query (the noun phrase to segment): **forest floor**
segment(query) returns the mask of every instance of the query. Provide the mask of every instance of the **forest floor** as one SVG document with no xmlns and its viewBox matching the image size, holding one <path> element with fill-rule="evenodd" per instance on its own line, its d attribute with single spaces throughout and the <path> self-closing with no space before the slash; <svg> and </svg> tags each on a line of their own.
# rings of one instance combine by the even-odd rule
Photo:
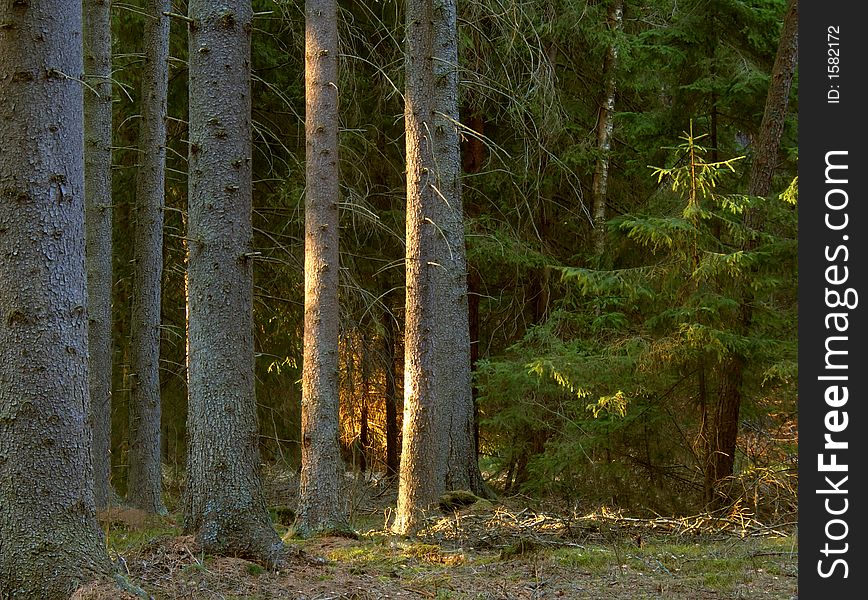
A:
<svg viewBox="0 0 868 600">
<path fill-rule="evenodd" d="M 776 528 L 761 525 L 741 511 L 722 516 L 701 515 L 689 518 L 632 519 L 604 510 L 581 516 L 565 516 L 481 501 L 446 515 L 433 516 L 419 536 L 404 539 L 383 529 L 389 511 L 355 517 L 358 540 L 345 537 L 294 538 L 292 528 L 279 523 L 288 519 L 281 510 L 273 511 L 277 529 L 297 555 L 286 570 L 273 572 L 240 558 L 203 556 L 193 537 L 180 535 L 179 517 L 150 518 L 125 508 L 102 515 L 112 556 L 130 580 L 157 600 L 242 600 L 290 599 L 297 600 L 463 599 L 607 599 L 618 600 L 661 599 L 687 600 L 750 599 L 797 599 L 797 542 L 793 524 Z"/>
</svg>

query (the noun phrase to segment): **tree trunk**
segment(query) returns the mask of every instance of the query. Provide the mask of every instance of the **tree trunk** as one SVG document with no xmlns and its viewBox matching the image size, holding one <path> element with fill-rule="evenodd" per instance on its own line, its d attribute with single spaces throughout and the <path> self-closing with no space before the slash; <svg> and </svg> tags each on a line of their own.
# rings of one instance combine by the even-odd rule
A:
<svg viewBox="0 0 868 600">
<path fill-rule="evenodd" d="M 398 404 L 398 391 L 396 383 L 397 375 L 396 370 L 398 358 L 396 350 L 396 340 L 398 333 L 398 327 L 391 313 L 386 309 L 384 316 L 383 354 L 386 361 L 385 386 L 385 417 L 386 447 L 386 471 L 389 478 L 396 478 L 399 472 L 397 408 Z"/>
<path fill-rule="evenodd" d="M 85 220 L 86 242 L 85 254 L 87 276 L 89 328 L 88 332 L 89 366 L 90 421 L 93 434 L 92 456 L 94 475 L 94 496 L 97 509 L 105 508 L 113 498 L 110 482 L 111 464 L 110 453 L 111 431 L 112 368 L 112 175 L 112 108 L 110 2 L 106 0 L 87 0 L 83 3 L 84 17 L 84 55 L 85 79 L 88 84 L 84 91 L 85 167 Z"/>
<path fill-rule="evenodd" d="M 770 194 L 774 170 L 777 163 L 777 154 L 783 132 L 791 87 L 796 65 L 798 41 L 798 0 L 790 0 L 786 10 L 783 27 L 774 65 L 758 142 L 752 165 L 749 186 L 749 195 L 764 197 Z M 719 480 L 733 474 L 734 459 L 736 448 L 745 361 L 745 356 L 734 355 L 726 360 L 721 369 L 721 382 L 713 442 L 713 476 L 716 488 Z M 752 323 L 753 294 L 750 289 L 746 288 L 741 299 L 740 320 L 739 327 L 743 333 L 748 333 Z M 753 229 L 760 229 L 759 212 L 755 209 L 748 209 L 743 216 L 744 224 Z M 753 250 L 757 243 L 750 239 L 745 246 L 745 250 Z"/>
<path fill-rule="evenodd" d="M 597 129 L 597 147 L 599 154 L 592 183 L 593 199 L 594 237 L 595 251 L 598 258 L 602 260 L 605 254 L 607 212 L 606 208 L 610 154 L 613 128 L 616 91 L 616 72 L 618 56 L 617 40 L 613 40 L 609 45 L 603 67 L 604 75 L 604 98 L 600 107 Z M 612 0 L 607 20 L 608 28 L 616 35 L 621 32 L 623 20 L 623 0 Z"/>
<path fill-rule="evenodd" d="M 530 479 L 530 473 L 528 469 L 530 459 L 544 452 L 545 448 L 546 435 L 545 432 L 529 428 L 526 431 L 526 440 L 527 445 L 522 451 L 515 466 L 514 475 L 514 479 L 510 489 L 513 491 L 521 491 L 522 486 Z"/>
<path fill-rule="evenodd" d="M 439 268 L 435 271 L 438 281 L 435 293 L 441 296 L 437 303 L 445 312 L 437 321 L 438 335 L 435 341 L 440 376 L 435 385 L 442 389 L 438 396 L 444 421 L 441 427 L 445 458 L 445 490 L 468 490 L 483 496 L 486 491 L 478 465 L 474 432 L 474 408 L 471 377 L 471 347 L 469 327 L 468 289 L 464 217 L 460 181 L 461 163 L 458 127 L 459 120 L 458 99 L 458 44 L 456 0 L 436 0 L 434 4 L 433 61 L 435 101 L 433 116 L 433 146 L 436 178 L 433 183 L 436 187 L 433 200 L 438 218 L 433 219 L 441 228 L 446 244 L 438 258 Z"/>
<path fill-rule="evenodd" d="M 66 600 L 80 583 L 111 572 L 111 566 L 95 516 L 89 413 L 88 339 L 85 240 L 83 85 L 75 79 L 83 72 L 82 3 L 35 0 L 28 2 L 5 2 L 0 7 L 0 150 L 0 326 L 0 492 L 0 597 L 21 600 Z"/>
<path fill-rule="evenodd" d="M 360 432 L 359 439 L 360 453 L 359 468 L 360 472 L 365 473 L 368 469 L 368 450 L 370 446 L 369 423 L 369 419 L 367 399 L 367 384 L 363 387 L 366 390 L 361 399 L 360 422 Z"/>
<path fill-rule="evenodd" d="M 145 21 L 145 57 L 141 89 L 140 165 L 137 177 L 136 200 L 135 251 L 131 331 L 131 366 L 133 373 L 129 411 L 129 465 L 127 499 L 130 505 L 152 513 L 162 514 L 166 513 L 161 494 L 161 462 L 160 458 L 161 404 L 159 369 L 161 310 L 161 283 L 163 267 L 163 208 L 165 200 L 165 161 L 169 42 L 169 17 L 162 14 L 171 10 L 171 0 L 149 0 L 146 9 L 149 16 Z"/>
<path fill-rule="evenodd" d="M 443 244 L 435 201 L 436 170 L 431 135 L 436 107 L 434 99 L 433 38 L 434 0 L 409 0 L 406 4 L 405 122 L 407 183 L 406 230 L 406 294 L 403 433 L 397 509 L 393 530 L 400 534 L 410 533 L 418 527 L 428 510 L 437 503 L 443 489 L 442 476 L 444 469 L 434 384 L 440 376 L 435 346 L 438 327 L 445 315 L 439 312 L 437 304 L 438 261 L 443 254 L 436 249 Z"/>
<path fill-rule="evenodd" d="M 778 149 L 783 132 L 793 78 L 797 61 L 798 39 L 798 0 L 789 0 L 768 91 L 760 133 L 751 169 L 749 188 L 749 195 L 765 197 L 769 195 L 775 168 L 777 164 Z"/>
<path fill-rule="evenodd" d="M 714 451 L 712 437 L 710 433 L 711 425 L 708 407 L 709 403 L 706 366 L 704 361 L 700 360 L 697 373 L 698 401 L 700 413 L 700 422 L 696 455 L 701 462 L 701 467 L 704 476 L 703 487 L 703 501 L 706 506 L 710 506 L 714 497 Z"/>
<path fill-rule="evenodd" d="M 338 288 L 339 266 L 338 227 L 339 178 L 338 145 L 338 41 L 336 2 L 332 0 L 307 0 L 305 4 L 306 30 L 305 70 L 306 109 L 305 283 L 304 356 L 302 383 L 302 464 L 297 527 L 303 535 L 347 526 L 347 512 L 341 490 L 342 477 L 339 438 L 338 350 L 339 320 Z"/>
<path fill-rule="evenodd" d="M 741 387 L 743 378 L 744 364 L 740 357 L 732 357 L 725 362 L 723 367 L 718 402 L 714 419 L 714 430 L 708 464 L 709 472 L 706 478 L 706 501 L 711 508 L 719 508 L 725 504 L 729 496 L 721 486 L 721 481 L 733 474 L 736 454 L 740 408 L 742 398 Z"/>
<path fill-rule="evenodd" d="M 252 305 L 252 237 L 250 51 L 252 9 L 249 0 L 227 0 L 218 4 L 205 0 L 189 1 L 189 176 L 187 300 L 188 306 L 188 451 L 184 530 L 196 534 L 205 552 L 243 556 L 274 565 L 281 560 L 285 548 L 272 526 L 264 500 L 259 472 L 258 428 L 254 384 L 254 355 Z"/>
</svg>

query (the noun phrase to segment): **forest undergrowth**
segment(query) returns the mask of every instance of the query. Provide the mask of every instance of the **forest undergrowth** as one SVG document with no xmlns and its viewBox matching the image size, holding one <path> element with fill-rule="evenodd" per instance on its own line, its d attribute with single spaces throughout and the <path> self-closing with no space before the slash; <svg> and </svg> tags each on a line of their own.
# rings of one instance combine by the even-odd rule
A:
<svg viewBox="0 0 868 600">
<path fill-rule="evenodd" d="M 348 479 L 346 496 L 352 503 L 352 523 L 358 537 L 332 536 L 299 539 L 294 529 L 290 476 L 266 482 L 274 525 L 291 551 L 288 566 L 276 572 L 242 558 L 210 556 L 202 552 L 194 537 L 182 535 L 181 515 L 175 511 L 162 518 L 119 506 L 100 514 L 110 553 L 120 573 L 154 599 L 253 600 L 278 599 L 313 600 L 375 600 L 391 598 L 474 599 L 610 598 L 616 600 L 655 598 L 702 600 L 716 598 L 797 599 L 797 534 L 795 522 L 762 523 L 740 503 L 717 512 L 681 517 L 638 518 L 603 506 L 584 514 L 522 496 L 503 497 L 494 502 L 462 494 L 444 496 L 439 512 L 429 517 L 424 528 L 415 537 L 394 536 L 387 528 L 396 493 L 394 486 Z M 78 599 L 118 598 L 117 589 L 93 585 L 79 591 Z M 290 505 L 275 503 L 275 494 L 290 500 Z"/>
</svg>

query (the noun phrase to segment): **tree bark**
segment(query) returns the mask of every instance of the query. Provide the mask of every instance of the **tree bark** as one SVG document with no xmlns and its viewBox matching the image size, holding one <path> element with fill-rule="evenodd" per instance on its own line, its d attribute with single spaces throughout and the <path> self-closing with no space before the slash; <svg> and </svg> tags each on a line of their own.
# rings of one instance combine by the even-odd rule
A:
<svg viewBox="0 0 868 600">
<path fill-rule="evenodd" d="M 342 478 L 339 439 L 338 349 L 339 315 L 338 285 L 339 281 L 338 212 L 339 195 L 338 118 L 338 46 L 336 0 L 306 0 L 305 5 L 306 33 L 305 58 L 306 121 L 305 272 L 304 358 L 302 380 L 302 461 L 297 528 L 303 535 L 347 527 L 347 509 L 341 493 Z"/>
<path fill-rule="evenodd" d="M 616 72 L 618 57 L 618 42 L 614 40 L 609 44 L 603 66 L 604 76 L 604 98 L 600 107 L 597 129 L 597 147 L 599 154 L 592 183 L 593 199 L 594 239 L 596 256 L 602 260 L 605 254 L 607 212 L 606 208 L 611 141 L 613 132 L 616 91 Z M 608 26 L 615 36 L 621 32 L 623 20 L 623 0 L 612 0 L 607 20 Z"/>
<path fill-rule="evenodd" d="M 359 448 L 360 446 L 359 469 L 361 473 L 365 473 L 368 469 L 368 452 L 370 445 L 369 422 L 369 418 L 367 398 L 367 393 L 368 387 L 366 383 L 364 386 L 365 391 L 361 398 L 360 421 Z"/>
<path fill-rule="evenodd" d="M 89 366 L 90 420 L 93 437 L 92 456 L 94 475 L 94 496 L 97 509 L 105 508 L 113 498 L 110 481 L 111 465 L 112 335 L 112 114 L 110 0 L 84 0 L 84 62 L 86 87 L 84 91 L 85 167 L 85 255 L 87 275 L 89 329 L 88 334 Z"/>
<path fill-rule="evenodd" d="M 135 251 L 131 331 L 131 366 L 133 373 L 129 411 L 129 465 L 127 499 L 129 504 L 151 513 L 164 514 L 166 510 L 162 502 L 160 445 L 161 425 L 161 402 L 159 374 L 162 276 L 163 266 L 163 210 L 165 198 L 166 123 L 167 107 L 169 42 L 169 17 L 164 15 L 171 7 L 171 0 L 148 0 L 146 9 L 149 17 L 145 19 L 145 57 L 141 87 L 140 167 L 137 176 L 136 200 Z"/>
<path fill-rule="evenodd" d="M 435 171 L 433 204 L 437 216 L 434 220 L 439 225 L 446 243 L 445 248 L 441 245 L 435 273 L 438 279 L 435 291 L 439 296 L 438 308 L 442 307 L 443 315 L 436 320 L 438 334 L 435 343 L 441 376 L 434 385 L 443 389 L 438 395 L 443 422 L 441 429 L 445 466 L 445 490 L 469 490 L 480 496 L 487 493 L 478 465 L 474 431 L 474 407 L 471 377 L 471 347 L 469 324 L 467 269 L 464 218 L 460 181 L 461 163 L 458 123 L 460 118 L 458 106 L 458 42 L 456 0 L 435 0 L 433 16 L 433 75 L 434 79 L 433 142 Z"/>
<path fill-rule="evenodd" d="M 95 516 L 89 409 L 88 344 L 85 238 L 83 86 L 76 80 L 83 72 L 82 3 L 33 0 L 0 4 L 0 152 L 0 336 L 0 494 L 0 597 L 21 600 L 58 600 L 68 598 L 79 584 L 110 572 L 111 566 Z"/>
<path fill-rule="evenodd" d="M 384 310 L 384 318 L 383 354 L 386 361 L 385 374 L 385 421 L 386 443 L 386 470 L 388 478 L 394 478 L 398 476 L 399 468 L 399 461 L 398 450 L 399 446 L 397 417 L 398 397 L 398 391 L 396 383 L 397 375 L 397 362 L 399 358 L 396 352 L 396 340 L 398 333 L 398 326 L 389 310 Z"/>
<path fill-rule="evenodd" d="M 265 504 L 259 472 L 258 428 L 254 384 L 254 356 L 252 302 L 252 238 L 250 50 L 252 11 L 250 0 L 227 0 L 218 4 L 203 0 L 189 1 L 189 175 L 187 300 L 188 306 L 188 441 L 187 486 L 184 502 L 184 530 L 196 534 L 205 552 L 243 556 L 272 565 L 281 561 L 285 550 L 271 523 Z"/>
<path fill-rule="evenodd" d="M 743 379 L 744 365 L 742 357 L 733 357 L 724 362 L 719 393 L 719 399 L 714 417 L 714 433 L 710 441 L 711 452 L 709 453 L 705 487 L 706 493 L 706 501 L 710 508 L 721 508 L 729 497 L 721 485 L 722 480 L 733 475 L 737 444 L 739 417 L 742 398 L 741 386 Z"/>
<path fill-rule="evenodd" d="M 765 197 L 769 195 L 775 168 L 777 164 L 778 150 L 783 132 L 791 88 L 797 62 L 798 42 L 798 0 L 789 0 L 766 100 L 765 108 L 757 146 L 751 168 L 749 191 L 749 195 Z"/>
<path fill-rule="evenodd" d="M 435 383 L 440 378 L 435 344 L 439 322 L 443 317 L 437 307 L 438 261 L 443 255 L 436 249 L 443 244 L 435 201 L 436 168 L 431 136 L 436 108 L 433 60 L 433 34 L 434 0 L 408 0 L 406 7 L 405 111 L 407 188 L 406 225 L 406 294 L 403 433 L 397 509 L 393 530 L 400 534 L 410 533 L 419 526 L 427 511 L 436 504 L 443 489 L 443 457 L 437 411 Z"/>
</svg>

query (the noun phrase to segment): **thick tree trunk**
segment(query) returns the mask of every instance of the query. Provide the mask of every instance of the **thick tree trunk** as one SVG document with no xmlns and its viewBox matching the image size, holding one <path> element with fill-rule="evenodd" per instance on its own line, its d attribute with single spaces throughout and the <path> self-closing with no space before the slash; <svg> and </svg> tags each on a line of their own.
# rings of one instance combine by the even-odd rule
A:
<svg viewBox="0 0 868 600">
<path fill-rule="evenodd" d="M 249 0 L 227 0 L 218 4 L 205 0 L 189 1 L 189 41 L 189 247 L 187 276 L 188 328 L 188 385 L 189 391 L 187 485 L 184 507 L 184 530 L 196 534 L 205 552 L 244 556 L 275 565 L 284 555 L 284 546 L 271 525 L 263 495 L 259 471 L 258 428 L 254 384 L 254 355 L 252 305 L 252 239 L 250 49 L 252 10 Z"/>
<path fill-rule="evenodd" d="M 83 3 L 84 17 L 84 55 L 85 81 L 89 84 L 84 93 L 85 165 L 85 211 L 87 287 L 88 291 L 90 424 L 93 432 L 92 456 L 94 473 L 94 496 L 97 509 L 105 508 L 111 501 L 113 496 L 110 483 L 111 461 L 110 455 L 112 380 L 112 181 L 112 112 L 110 0 L 87 0 Z"/>
<path fill-rule="evenodd" d="M 68 598 L 79 583 L 110 572 L 111 566 L 95 516 L 89 405 L 87 300 L 85 261 L 85 234 L 83 86 L 75 79 L 83 72 L 82 3 L 33 0 L 26 2 L 5 2 L 0 7 L 0 150 L 0 354 L 0 518 L 0 597 L 21 600 L 58 600 Z"/>
<path fill-rule="evenodd" d="M 600 108 L 597 129 L 597 147 L 599 154 L 592 183 L 593 199 L 594 238 L 595 252 L 598 258 L 603 259 L 605 252 L 607 211 L 606 206 L 608 185 L 609 165 L 614 118 L 616 91 L 616 72 L 618 57 L 618 44 L 613 40 L 608 47 L 603 67 L 604 75 L 604 97 Z M 623 20 L 623 0 L 612 0 L 607 20 L 608 28 L 616 35 L 621 32 Z"/>
<path fill-rule="evenodd" d="M 749 188 L 749 195 L 764 197 L 770 194 L 774 170 L 776 166 L 778 150 L 783 132 L 791 87 L 796 65 L 798 41 L 798 0 L 790 0 L 787 7 L 765 107 L 759 139 L 752 164 Z M 738 422 L 742 397 L 742 386 L 746 357 L 736 355 L 727 359 L 721 369 L 721 382 L 713 442 L 712 476 L 716 488 L 720 479 L 732 475 L 737 442 Z M 746 288 L 741 299 L 740 330 L 746 334 L 751 327 L 752 319 L 753 293 Z M 753 229 L 760 229 L 759 212 L 754 209 L 748 209 L 743 216 L 745 225 Z M 745 250 L 753 250 L 757 243 L 751 239 L 745 246 Z M 720 493 L 715 493 L 715 501 L 719 503 Z"/>
<path fill-rule="evenodd" d="M 171 0 L 149 0 L 146 9 L 149 16 L 145 21 L 145 59 L 141 86 L 142 112 L 139 144 L 140 150 L 136 194 L 135 253 L 131 331 L 131 366 L 133 373 L 129 411 L 130 444 L 127 501 L 133 506 L 152 513 L 166 513 L 161 494 L 161 462 L 160 458 L 161 402 L 159 373 L 162 275 L 163 267 L 163 209 L 165 198 L 165 160 L 169 42 L 169 17 L 163 14 L 171 9 Z"/>
<path fill-rule="evenodd" d="M 338 42 L 336 0 L 307 0 L 305 4 L 306 30 L 305 65 L 306 113 L 305 271 L 304 359 L 302 381 L 302 460 L 297 527 L 303 535 L 347 526 L 347 511 L 340 487 L 342 481 L 339 434 L 338 346 L 339 324 L 338 283 L 339 269 L 338 226 L 339 178 L 338 147 Z"/>
<path fill-rule="evenodd" d="M 418 527 L 427 510 L 436 505 L 443 488 L 444 461 L 439 432 L 435 383 L 441 375 L 436 352 L 436 333 L 444 315 L 438 311 L 437 285 L 440 281 L 438 260 L 443 256 L 436 248 L 444 245 L 435 202 L 436 168 L 431 136 L 434 128 L 435 92 L 433 57 L 433 38 L 434 0 L 408 0 L 406 7 L 405 117 L 407 182 L 406 233 L 406 294 L 403 433 L 397 511 L 393 529 L 400 534 L 410 533 Z"/>
<path fill-rule="evenodd" d="M 481 496 L 487 493 L 478 465 L 474 431 L 474 408 L 471 377 L 471 347 L 469 325 L 467 270 L 464 219 L 460 180 L 461 164 L 458 124 L 458 44 L 456 0 L 435 0 L 434 7 L 433 69 L 435 97 L 433 120 L 433 146 L 435 167 L 435 193 L 433 200 L 437 216 L 434 220 L 441 228 L 446 244 L 438 258 L 437 279 L 438 307 L 442 307 L 443 315 L 437 319 L 438 333 L 435 343 L 441 376 L 435 384 L 442 391 L 438 393 L 439 411 L 443 417 L 442 430 L 445 462 L 445 489 L 469 490 Z"/>
<path fill-rule="evenodd" d="M 789 0 L 766 101 L 760 133 L 752 164 L 749 187 L 749 195 L 766 197 L 770 193 L 774 171 L 777 164 L 778 150 L 783 132 L 791 88 L 797 60 L 798 42 L 798 0 Z"/>
</svg>

